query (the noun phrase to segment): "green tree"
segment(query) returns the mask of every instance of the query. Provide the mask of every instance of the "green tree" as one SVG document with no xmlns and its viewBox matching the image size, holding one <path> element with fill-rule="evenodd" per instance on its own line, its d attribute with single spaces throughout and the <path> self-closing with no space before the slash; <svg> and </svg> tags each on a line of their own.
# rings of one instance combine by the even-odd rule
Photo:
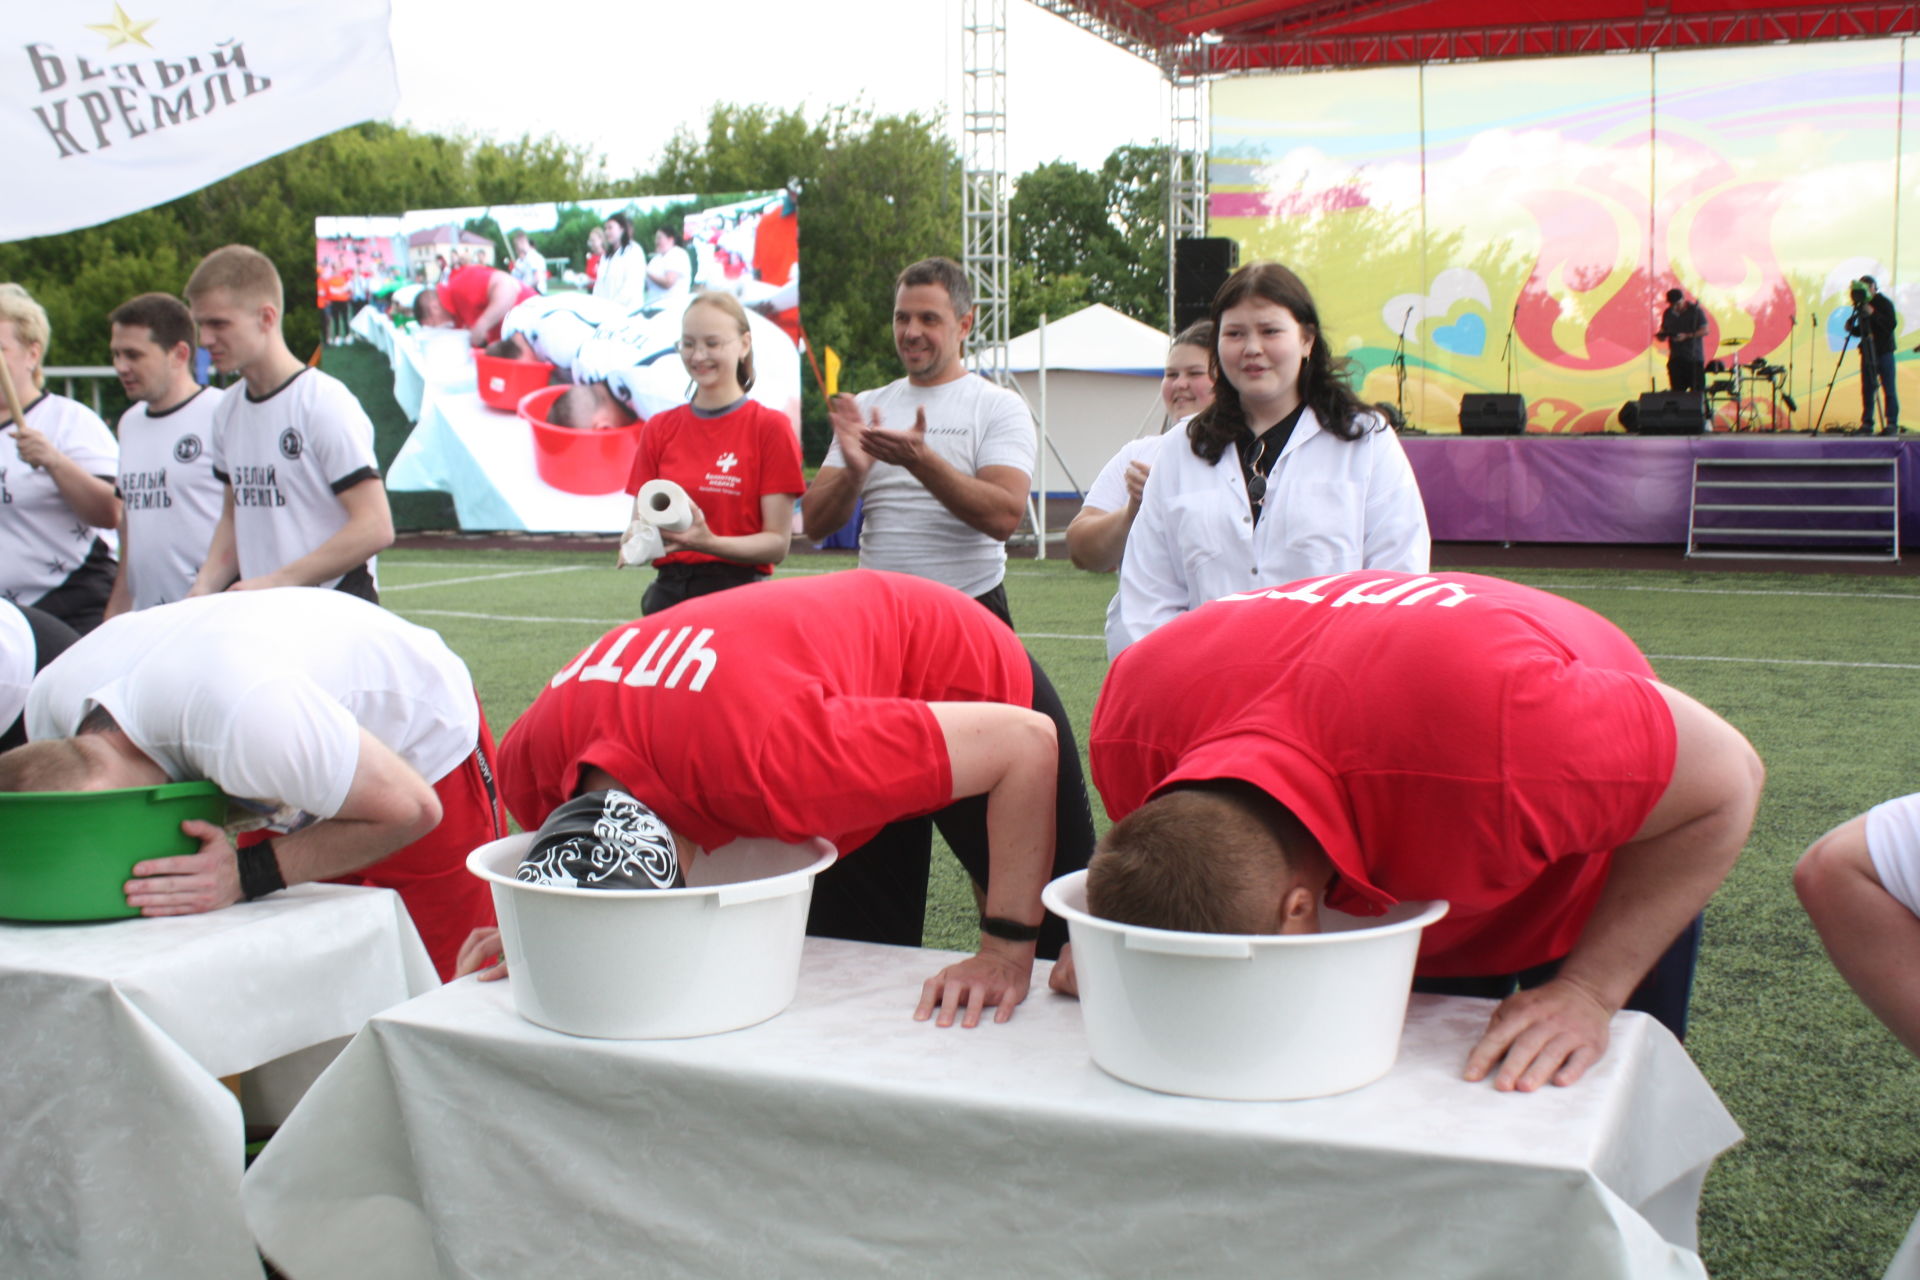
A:
<svg viewBox="0 0 1920 1280">
<path fill-rule="evenodd" d="M 1042 165 L 1020 177 L 1009 205 L 1010 249 L 1014 266 L 1009 283 L 1012 332 L 1030 330 L 1042 312 L 1055 317 L 1098 301 L 1155 327 L 1166 325 L 1165 151 L 1159 148 L 1127 146 L 1113 151 L 1096 173 L 1061 160 Z"/>
<path fill-rule="evenodd" d="M 925 256 L 959 256 L 958 157 L 939 120 L 926 114 L 880 115 L 857 108 L 835 108 L 810 124 L 801 111 L 724 104 L 714 107 L 703 130 L 682 129 L 669 143 L 655 172 L 640 181 L 641 189 L 655 193 L 739 191 L 792 187 L 799 198 L 802 319 L 815 352 L 831 346 L 843 359 L 842 386 L 855 391 L 880 385 L 899 375 L 891 334 L 893 280 L 901 268 Z M 818 461 L 831 437 L 818 384 L 808 376 L 803 404 L 803 436 L 808 458 Z"/>
</svg>

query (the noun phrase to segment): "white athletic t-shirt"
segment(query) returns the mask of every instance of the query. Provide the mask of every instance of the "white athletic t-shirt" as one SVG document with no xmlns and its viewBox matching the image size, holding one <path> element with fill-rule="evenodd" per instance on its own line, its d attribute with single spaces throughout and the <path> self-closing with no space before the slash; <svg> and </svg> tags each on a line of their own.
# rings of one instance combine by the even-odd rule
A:
<svg viewBox="0 0 1920 1280">
<path fill-rule="evenodd" d="M 205 558 L 223 507 L 224 483 L 214 471 L 209 450 L 215 412 L 226 391 L 204 387 L 183 403 L 156 415 L 145 402 L 136 402 L 119 419 L 120 459 L 118 488 L 124 507 L 129 543 L 122 551 L 134 609 L 142 609 L 184 598 Z"/>
<path fill-rule="evenodd" d="M 86 524 L 69 506 L 48 472 L 31 467 L 19 458 L 14 430 L 10 421 L 0 428 L 0 599 L 30 606 L 67 581 L 85 562 L 99 541 L 110 556 L 117 546 L 117 533 Z M 112 479 L 118 472 L 119 446 L 103 421 L 87 407 L 64 396 L 43 393 L 25 406 L 25 424 L 46 436 L 57 449 L 91 474 Z"/>
<path fill-rule="evenodd" d="M 904 468 L 875 461 L 862 487 L 863 513 L 859 560 L 861 567 L 907 573 L 939 581 L 974 597 L 989 591 L 1005 578 L 1006 544 L 964 524 Z M 919 409 L 926 410 L 928 444 L 957 470 L 974 477 L 986 466 L 1010 466 L 1032 476 L 1037 433 L 1023 399 L 977 375 L 969 374 L 935 387 L 918 387 L 905 378 L 857 397 L 864 418 L 878 412 L 885 428 L 903 431 L 912 429 Z M 829 448 L 824 465 L 845 466 L 837 441 Z"/>
<path fill-rule="evenodd" d="M 501 322 L 502 337 L 524 335 L 538 358 L 570 373 L 581 346 L 595 335 L 601 327 L 625 318 L 628 313 L 609 299 L 581 293 L 560 293 L 526 300 L 512 307 Z"/>
<path fill-rule="evenodd" d="M 664 305 L 691 293 L 694 268 L 691 257 L 685 248 L 676 246 L 666 251 L 654 255 L 647 261 L 646 268 L 640 270 L 645 283 L 644 301 L 648 307 Z M 671 287 L 664 287 L 654 282 L 649 273 L 654 267 L 677 273 L 677 279 Z"/>
<path fill-rule="evenodd" d="M 210 462 L 216 474 L 233 488 L 239 572 L 242 579 L 268 574 L 310 553 L 347 524 L 347 514 L 337 495 L 377 475 L 371 420 L 344 384 L 317 369 L 305 369 L 258 402 L 239 384 L 220 401 L 214 416 Z M 337 577 L 319 585 L 331 588 L 341 580 Z"/>
<path fill-rule="evenodd" d="M 1868 850 L 1877 875 L 1886 891 L 1910 911 L 1920 916 L 1920 793 L 1884 802 L 1868 811 L 1866 824 Z"/>
<path fill-rule="evenodd" d="M 19 607 L 0 600 L 0 734 L 4 734 L 22 714 L 37 663 L 37 648 L 30 625 Z"/>
<path fill-rule="evenodd" d="M 109 619 L 46 667 L 28 694 L 27 727 L 31 739 L 70 736 L 95 704 L 106 708 L 129 738 L 176 780 L 208 779 L 284 830 L 335 815 L 346 798 L 358 761 L 360 728 L 390 748 L 430 782 L 439 782 L 477 748 L 479 709 L 468 670 L 437 634 L 356 597 L 328 590 L 292 587 L 199 597 Z"/>
</svg>

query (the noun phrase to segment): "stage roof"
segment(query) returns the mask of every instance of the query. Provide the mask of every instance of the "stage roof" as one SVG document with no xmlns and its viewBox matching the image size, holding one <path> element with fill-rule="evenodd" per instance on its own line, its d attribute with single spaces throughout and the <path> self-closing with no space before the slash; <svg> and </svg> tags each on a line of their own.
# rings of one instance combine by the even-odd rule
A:
<svg viewBox="0 0 1920 1280">
<path fill-rule="evenodd" d="M 1920 3 L 1805 4 L 1744 0 L 1592 0 L 1581 3 L 1509 0 L 1033 0 L 1037 4 L 1182 77 L 1271 70 L 1313 70 L 1430 62 L 1717 47 L 1904 35 L 1920 32 Z"/>
</svg>

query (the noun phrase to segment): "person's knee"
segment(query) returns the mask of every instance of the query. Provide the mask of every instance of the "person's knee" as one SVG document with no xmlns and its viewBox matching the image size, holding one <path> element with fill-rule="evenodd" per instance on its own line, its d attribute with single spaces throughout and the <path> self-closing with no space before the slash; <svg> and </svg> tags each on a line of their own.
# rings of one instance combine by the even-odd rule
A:
<svg viewBox="0 0 1920 1280">
<path fill-rule="evenodd" d="M 1877 882 L 1866 841 L 1865 817 L 1861 816 L 1840 825 L 1819 838 L 1803 853 L 1793 872 L 1794 889 L 1804 908 L 1817 919 L 1851 888 L 1869 881 Z"/>
</svg>

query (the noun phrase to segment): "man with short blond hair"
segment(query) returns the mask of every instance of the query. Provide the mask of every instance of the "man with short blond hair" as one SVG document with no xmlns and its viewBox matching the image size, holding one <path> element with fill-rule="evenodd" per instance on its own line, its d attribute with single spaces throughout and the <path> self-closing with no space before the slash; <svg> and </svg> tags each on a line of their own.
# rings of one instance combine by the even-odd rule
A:
<svg viewBox="0 0 1920 1280">
<path fill-rule="evenodd" d="M 223 398 L 221 390 L 202 387 L 193 377 L 194 328 L 187 306 L 170 294 L 146 293 L 127 301 L 110 313 L 112 363 L 132 404 L 119 421 L 120 457 L 117 489 L 122 501 L 119 570 L 106 609 L 106 617 L 184 598 L 194 583 L 221 516 L 226 485 L 214 472 L 210 452 L 214 413 Z"/>
<path fill-rule="evenodd" d="M 204 347 L 221 373 L 239 373 L 244 381 L 223 398 L 215 414 L 209 451 L 214 471 L 227 484 L 222 514 L 190 594 L 303 585 L 338 589 L 378 602 L 374 557 L 394 540 L 391 516 L 374 455 L 372 423 L 345 385 L 317 369 L 310 369 L 289 351 L 281 329 L 284 295 L 279 274 L 267 257 L 247 246 L 229 245 L 210 253 L 193 272 L 185 291 Z"/>
</svg>

